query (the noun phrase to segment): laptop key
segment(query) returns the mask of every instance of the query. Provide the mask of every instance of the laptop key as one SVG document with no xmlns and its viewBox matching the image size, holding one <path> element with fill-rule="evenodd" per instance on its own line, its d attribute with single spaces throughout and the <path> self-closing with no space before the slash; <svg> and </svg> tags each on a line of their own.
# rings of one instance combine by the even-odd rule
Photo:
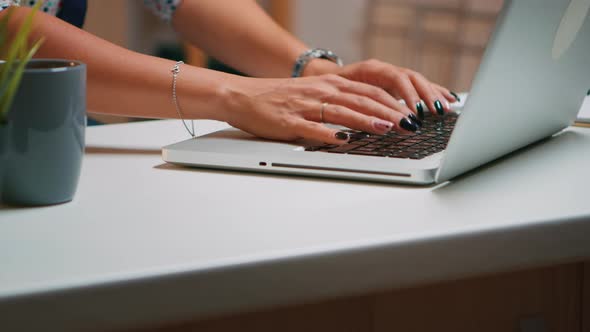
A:
<svg viewBox="0 0 590 332">
<path fill-rule="evenodd" d="M 354 132 L 348 136 L 352 139 L 360 139 L 367 138 L 371 137 L 371 134 L 364 132 Z"/>
<path fill-rule="evenodd" d="M 356 155 L 373 156 L 382 156 L 381 153 L 380 153 L 376 151 L 362 151 L 354 150 L 352 152 L 351 150 L 348 154 L 352 155 Z"/>
<path fill-rule="evenodd" d="M 411 142 L 407 142 L 405 141 L 403 142 L 399 142 L 397 145 L 397 146 L 406 147 L 414 145 L 415 144 Z"/>
<path fill-rule="evenodd" d="M 327 152 L 334 153 L 346 153 L 354 149 L 359 148 L 359 145 L 353 144 L 345 144 L 340 146 L 327 150 Z"/>
</svg>

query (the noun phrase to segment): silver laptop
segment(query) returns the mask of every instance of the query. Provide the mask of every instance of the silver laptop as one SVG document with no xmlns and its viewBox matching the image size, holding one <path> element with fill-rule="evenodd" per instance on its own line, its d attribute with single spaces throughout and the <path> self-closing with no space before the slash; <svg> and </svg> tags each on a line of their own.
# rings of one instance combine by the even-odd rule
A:
<svg viewBox="0 0 590 332">
<path fill-rule="evenodd" d="M 525 146 L 555 134 L 573 123 L 590 85 L 590 20 L 588 16 L 590 0 L 506 0 L 477 74 L 469 97 L 460 114 L 446 117 L 442 123 L 434 117 L 427 119 L 421 133 L 411 136 L 392 134 L 379 136 L 353 132 L 351 142 L 344 147 L 332 146 L 303 141 L 288 143 L 263 140 L 233 128 L 163 147 L 163 158 L 166 162 L 188 166 L 363 180 L 415 184 L 427 184 L 443 182 Z"/>
</svg>

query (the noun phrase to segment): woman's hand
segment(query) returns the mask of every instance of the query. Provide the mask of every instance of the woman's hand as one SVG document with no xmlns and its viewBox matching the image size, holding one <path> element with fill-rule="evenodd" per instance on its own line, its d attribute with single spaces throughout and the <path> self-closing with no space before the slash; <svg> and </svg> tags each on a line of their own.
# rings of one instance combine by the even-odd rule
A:
<svg viewBox="0 0 590 332">
<path fill-rule="evenodd" d="M 403 99 L 411 110 L 423 120 L 424 104 L 433 114 L 441 116 L 450 111 L 450 107 L 449 102 L 454 102 L 459 101 L 457 95 L 447 89 L 429 81 L 422 75 L 412 70 L 396 66 L 376 60 L 369 60 L 348 65 L 341 68 L 328 60 L 317 59 L 310 62 L 303 75 L 315 75 L 325 73 L 332 73 L 354 81 L 366 83 L 381 88 L 397 99 Z"/>
<path fill-rule="evenodd" d="M 414 132 L 422 125 L 412 111 L 380 87 L 358 81 L 354 81 L 335 74 L 290 79 L 270 79 L 236 78 L 237 84 L 232 84 L 223 97 L 226 101 L 224 120 L 233 126 L 263 138 L 283 140 L 292 140 L 303 138 L 334 144 L 342 144 L 348 140 L 348 135 L 336 129 L 325 126 L 322 122 L 334 124 L 377 134 L 384 134 L 392 130 L 402 133 Z M 351 70 L 350 76 L 355 71 Z"/>
</svg>

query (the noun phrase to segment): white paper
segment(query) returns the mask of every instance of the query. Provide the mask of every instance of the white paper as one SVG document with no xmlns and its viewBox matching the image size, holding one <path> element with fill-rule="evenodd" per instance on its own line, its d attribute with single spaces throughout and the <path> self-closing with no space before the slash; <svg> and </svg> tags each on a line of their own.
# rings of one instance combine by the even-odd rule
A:
<svg viewBox="0 0 590 332">
<path fill-rule="evenodd" d="M 585 98 L 585 100 L 578 115 L 578 117 L 577 121 L 590 123 L 590 96 Z"/>
</svg>

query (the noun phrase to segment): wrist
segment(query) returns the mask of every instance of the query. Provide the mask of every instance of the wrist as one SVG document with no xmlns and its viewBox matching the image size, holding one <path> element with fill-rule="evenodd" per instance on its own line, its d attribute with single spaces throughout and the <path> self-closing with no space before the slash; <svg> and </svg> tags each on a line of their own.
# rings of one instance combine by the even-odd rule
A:
<svg viewBox="0 0 590 332">
<path fill-rule="evenodd" d="M 219 100 L 218 107 L 219 118 L 217 120 L 229 123 L 230 125 L 234 125 L 234 119 L 242 117 L 245 111 L 249 111 L 252 109 L 250 104 L 254 97 L 267 93 L 275 89 L 278 83 L 277 79 L 255 78 L 230 75 L 232 76 L 217 90 L 217 95 L 216 100 Z"/>
<path fill-rule="evenodd" d="M 341 68 L 339 65 L 327 59 L 318 58 L 310 61 L 302 73 L 301 77 L 310 76 L 314 76 L 328 74 L 333 74 L 338 72 Z"/>
<path fill-rule="evenodd" d="M 234 78 L 239 76 L 231 75 L 206 69 L 184 65 L 181 72 L 178 77 L 178 83 L 177 92 L 179 95 L 179 102 L 184 112 L 187 119 L 208 119 L 226 122 L 228 117 L 226 106 L 226 101 L 228 90 L 233 86 Z"/>
<path fill-rule="evenodd" d="M 336 70 L 317 60 L 323 59 L 333 63 L 338 67 L 343 67 L 343 62 L 339 56 L 330 50 L 321 48 L 314 48 L 303 52 L 296 58 L 291 77 L 300 77 L 305 76 L 305 71 L 307 70 L 307 76 L 318 75 L 324 73 L 335 72 Z M 312 69 L 308 69 L 312 62 L 316 63 Z"/>
</svg>

